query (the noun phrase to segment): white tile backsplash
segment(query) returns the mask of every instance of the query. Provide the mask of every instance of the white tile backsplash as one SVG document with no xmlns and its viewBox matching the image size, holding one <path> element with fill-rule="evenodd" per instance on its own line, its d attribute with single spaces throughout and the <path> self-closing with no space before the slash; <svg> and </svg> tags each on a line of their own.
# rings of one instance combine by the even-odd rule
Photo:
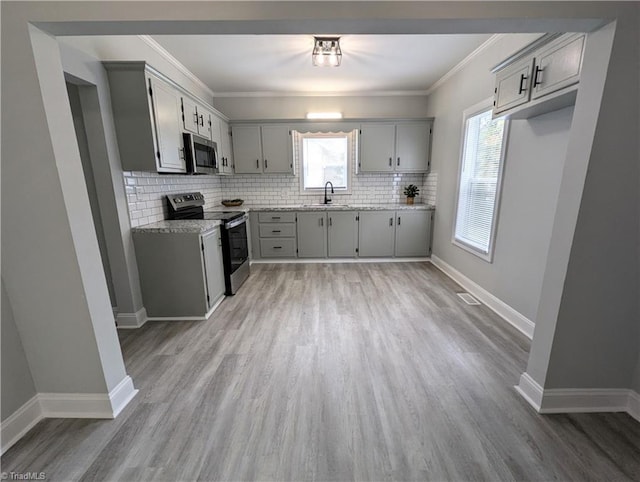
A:
<svg viewBox="0 0 640 482">
<path fill-rule="evenodd" d="M 295 175 L 266 175 L 254 174 L 227 176 L 210 176 L 166 175 L 143 172 L 124 172 L 124 180 L 131 224 L 134 227 L 166 219 L 167 211 L 165 198 L 166 194 L 199 191 L 205 196 L 205 210 L 218 210 L 222 208 L 220 201 L 224 199 L 242 198 L 246 204 L 279 205 L 305 204 L 322 201 L 323 194 L 314 195 L 300 194 L 298 168 Z M 356 204 L 375 203 L 391 203 L 404 202 L 405 198 L 402 192 L 407 184 L 417 184 L 420 188 L 420 193 L 415 201 L 419 203 L 436 204 L 437 173 L 417 174 L 368 173 L 353 175 L 352 179 L 351 194 L 332 194 L 335 202 Z"/>
</svg>

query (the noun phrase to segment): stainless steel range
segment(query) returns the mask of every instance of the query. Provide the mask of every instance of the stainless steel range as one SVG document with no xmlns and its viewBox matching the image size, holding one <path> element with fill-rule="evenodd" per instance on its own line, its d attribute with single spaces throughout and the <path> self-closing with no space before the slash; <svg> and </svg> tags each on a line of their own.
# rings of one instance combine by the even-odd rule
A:
<svg viewBox="0 0 640 482">
<path fill-rule="evenodd" d="M 234 295 L 250 274 L 248 240 L 246 224 L 248 216 L 244 211 L 204 211 L 203 207 L 205 203 L 202 193 L 194 192 L 195 193 L 173 194 L 167 196 L 168 212 L 168 220 L 174 220 L 195 219 L 220 220 L 222 224 L 221 235 L 226 295 Z"/>
</svg>

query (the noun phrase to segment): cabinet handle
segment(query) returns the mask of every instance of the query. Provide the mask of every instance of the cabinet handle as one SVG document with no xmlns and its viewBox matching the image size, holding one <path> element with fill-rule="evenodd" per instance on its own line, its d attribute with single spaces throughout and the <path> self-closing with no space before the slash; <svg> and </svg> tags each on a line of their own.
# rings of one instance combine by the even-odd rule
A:
<svg viewBox="0 0 640 482">
<path fill-rule="evenodd" d="M 268 161 L 266 158 L 264 162 L 265 166 L 265 171 L 268 167 Z"/>
<path fill-rule="evenodd" d="M 179 154 L 179 159 L 185 159 L 185 149 L 183 148 L 178 148 Z"/>
<path fill-rule="evenodd" d="M 256 169 L 259 169 L 259 159 L 257 159 L 256 162 Z"/>
<path fill-rule="evenodd" d="M 400 226 L 401 224 L 401 218 L 402 217 L 398 216 L 397 225 Z"/>
<path fill-rule="evenodd" d="M 324 218 L 321 217 L 320 220 L 320 226 L 324 226 Z"/>
<path fill-rule="evenodd" d="M 195 118 L 195 124 L 198 125 L 199 123 L 198 118 L 198 114 L 196 113 L 193 114 Z"/>
<path fill-rule="evenodd" d="M 539 80 L 539 74 L 545 69 L 538 67 L 540 66 L 536 66 L 534 72 L 534 78 L 533 86 L 534 88 L 537 86 L 542 84 L 542 82 L 543 81 Z"/>
<path fill-rule="evenodd" d="M 398 157 L 397 160 L 397 166 L 400 166 L 400 157 Z"/>
<path fill-rule="evenodd" d="M 203 115 L 198 116 L 200 117 L 200 125 L 203 126 L 204 126 L 204 120 Z"/>
<path fill-rule="evenodd" d="M 272 248 L 277 249 L 282 249 L 282 246 L 275 246 Z"/>
<path fill-rule="evenodd" d="M 389 222 L 389 226 L 393 226 L 393 218 L 390 218 Z"/>
<path fill-rule="evenodd" d="M 389 167 L 391 167 L 393 162 L 392 158 L 390 156 L 389 161 Z"/>
<path fill-rule="evenodd" d="M 525 80 L 529 78 L 526 75 L 522 74 L 521 75 L 518 94 L 521 94 L 525 92 L 526 90 L 523 84 L 524 84 Z"/>
<path fill-rule="evenodd" d="M 272 218 L 270 219 L 277 220 L 281 219 L 281 217 L 280 217 L 272 216 Z"/>
<path fill-rule="evenodd" d="M 333 218 L 329 217 L 329 226 L 332 226 L 332 219 Z"/>
<path fill-rule="evenodd" d="M 272 233 L 279 233 L 282 231 L 280 230 L 272 230 Z"/>
</svg>

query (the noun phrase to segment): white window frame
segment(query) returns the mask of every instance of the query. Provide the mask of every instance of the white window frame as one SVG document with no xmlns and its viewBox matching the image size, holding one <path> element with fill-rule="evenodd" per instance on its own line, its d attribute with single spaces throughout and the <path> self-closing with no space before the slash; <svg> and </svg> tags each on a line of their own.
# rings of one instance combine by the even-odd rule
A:
<svg viewBox="0 0 640 482">
<path fill-rule="evenodd" d="M 469 118 L 489 110 L 493 109 L 493 96 L 464 110 L 463 115 L 461 134 L 461 143 L 459 161 L 457 176 L 453 223 L 452 224 L 452 243 L 464 250 L 471 253 L 492 264 L 495 247 L 495 240 L 497 231 L 502 193 L 502 181 L 505 164 L 509 134 L 509 128 L 510 122 L 508 118 L 505 118 L 501 151 L 500 162 L 496 187 L 496 196 L 494 204 L 492 223 L 488 248 L 486 252 L 456 237 L 456 230 L 458 214 L 461 178 L 464 160 L 467 135 L 467 122 Z"/>
<path fill-rule="evenodd" d="M 299 166 L 299 173 L 300 193 L 303 195 L 313 195 L 324 194 L 324 188 L 305 188 L 304 183 L 304 173 L 303 144 L 303 138 L 316 138 L 345 136 L 347 139 L 347 187 L 342 189 L 334 188 L 334 194 L 338 195 L 342 194 L 347 195 L 351 194 L 354 161 L 355 153 L 354 146 L 357 140 L 354 131 L 324 132 L 317 131 L 303 132 L 294 130 L 295 148 Z"/>
</svg>

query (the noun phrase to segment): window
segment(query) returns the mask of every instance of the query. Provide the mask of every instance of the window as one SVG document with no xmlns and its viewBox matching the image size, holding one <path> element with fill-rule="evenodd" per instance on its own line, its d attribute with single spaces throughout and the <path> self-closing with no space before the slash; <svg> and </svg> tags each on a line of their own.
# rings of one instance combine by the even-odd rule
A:
<svg viewBox="0 0 640 482">
<path fill-rule="evenodd" d="M 308 132 L 306 133 L 297 133 L 298 151 L 301 169 L 301 192 L 314 193 L 324 190 L 326 182 L 330 181 L 333 185 L 336 193 L 350 193 L 351 171 L 353 152 L 353 140 L 354 132 L 334 132 L 330 133 L 320 132 Z"/>
<path fill-rule="evenodd" d="M 464 112 L 464 135 L 460 165 L 453 243 L 491 262 L 496 225 L 502 173 L 507 135 L 507 122 L 504 117 L 492 119 L 491 101 L 486 101 Z"/>
</svg>

